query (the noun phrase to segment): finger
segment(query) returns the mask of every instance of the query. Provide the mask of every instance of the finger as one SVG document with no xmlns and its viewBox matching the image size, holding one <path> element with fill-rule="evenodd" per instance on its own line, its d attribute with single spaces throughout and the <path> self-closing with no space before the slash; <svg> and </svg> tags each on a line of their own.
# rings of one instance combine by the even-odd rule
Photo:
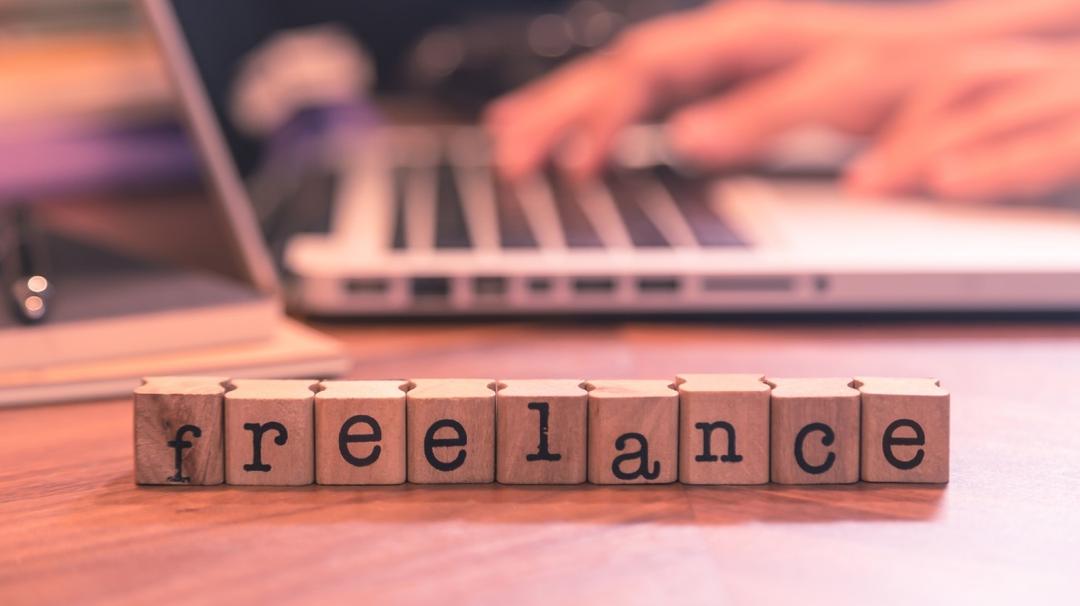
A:
<svg viewBox="0 0 1080 606">
<path fill-rule="evenodd" d="M 674 98 L 691 95 L 734 76 L 778 64 L 795 55 L 814 41 L 815 19 L 776 19 L 774 7 L 762 2 L 737 2 L 713 5 L 657 19 L 627 31 L 604 57 L 593 56 L 573 63 L 538 82 L 495 102 L 487 113 L 486 122 L 495 142 L 495 162 L 505 176 L 514 177 L 533 170 L 564 140 L 575 140 L 569 163 L 581 174 L 594 169 L 618 129 L 645 113 L 663 97 Z M 634 100 L 608 113 L 603 106 L 626 96 Z M 778 41 L 772 45 L 759 44 L 763 36 Z"/>
<path fill-rule="evenodd" d="M 941 197 L 972 200 L 986 200 L 1016 198 L 1035 198 L 1050 194 L 1076 182 L 1080 176 L 1080 119 L 1072 118 L 1066 121 L 1045 125 L 992 143 L 962 150 L 936 162 L 927 180 L 928 190 Z"/>
<path fill-rule="evenodd" d="M 1069 74 L 1062 74 L 1056 71 L 1015 84 L 998 94 L 974 101 L 966 106 L 963 112 L 957 112 L 933 134 L 934 146 L 941 151 L 971 146 L 1048 122 L 1056 122 L 1075 113 L 1080 105 L 1080 84 Z"/>
<path fill-rule="evenodd" d="M 644 91 L 627 86 L 624 93 L 580 118 L 564 152 L 558 155 L 558 164 L 572 181 L 584 181 L 594 176 L 606 161 L 617 137 L 622 130 L 640 118 L 647 110 L 651 102 L 650 96 Z"/>
<path fill-rule="evenodd" d="M 799 125 L 828 125 L 851 131 L 863 130 L 879 110 L 888 85 L 861 81 L 875 76 L 866 66 L 874 60 L 866 54 L 849 53 L 845 50 L 822 54 L 777 73 L 758 79 L 713 99 L 690 106 L 674 114 L 669 121 L 668 132 L 675 151 L 692 162 L 708 167 L 725 166 L 754 160 L 781 134 Z"/>
<path fill-rule="evenodd" d="M 993 89 L 1011 86 L 1040 67 L 1025 54 L 1004 62 L 971 62 L 966 59 L 944 69 L 908 96 L 902 107 L 878 137 L 873 146 L 849 168 L 845 178 L 845 187 L 859 194 L 875 195 L 910 191 L 924 181 L 928 159 L 940 155 L 950 144 L 950 125 L 961 121 L 967 106 L 982 96 L 992 94 Z"/>
<path fill-rule="evenodd" d="M 547 79 L 497 103 L 485 118 L 485 124 L 493 140 L 493 154 L 496 167 L 504 177 L 515 179 L 533 171 L 573 129 L 582 116 L 594 111 L 604 101 L 594 94 L 599 79 L 609 79 L 598 57 L 591 57 L 578 63 L 569 65 Z M 604 87 L 616 90 L 631 83 L 612 82 Z"/>
</svg>

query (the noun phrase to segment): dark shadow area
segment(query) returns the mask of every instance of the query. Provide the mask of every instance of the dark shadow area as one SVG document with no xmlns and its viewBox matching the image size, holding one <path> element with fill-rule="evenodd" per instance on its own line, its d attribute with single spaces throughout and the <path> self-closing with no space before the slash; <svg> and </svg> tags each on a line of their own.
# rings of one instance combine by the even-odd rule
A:
<svg viewBox="0 0 1080 606">
<path fill-rule="evenodd" d="M 748 523 L 815 523 L 869 521 L 919 522 L 936 518 L 945 494 L 946 486 L 878 484 L 863 483 L 831 486 L 691 486 L 679 484 L 639 486 L 557 486 L 457 485 L 338 486 L 266 487 L 212 486 L 206 487 L 134 486 L 129 475 L 109 482 L 105 493 L 96 498 L 102 506 L 134 506 L 140 511 L 131 520 L 179 515 L 188 523 L 331 524 L 352 521 L 376 523 L 423 523 L 453 521 L 517 524 L 576 523 L 619 525 L 641 523 L 696 525 L 730 525 Z"/>
</svg>

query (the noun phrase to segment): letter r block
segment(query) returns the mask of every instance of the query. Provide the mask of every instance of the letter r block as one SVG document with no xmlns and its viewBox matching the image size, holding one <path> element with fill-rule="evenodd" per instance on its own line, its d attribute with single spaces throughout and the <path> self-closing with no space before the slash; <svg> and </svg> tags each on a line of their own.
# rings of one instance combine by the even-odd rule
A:
<svg viewBox="0 0 1080 606">
<path fill-rule="evenodd" d="M 588 481 L 595 484 L 671 483 L 677 480 L 679 398 L 670 381 L 660 380 L 596 380 L 585 383 L 588 394 Z"/>
<path fill-rule="evenodd" d="M 259 485 L 294 486 L 312 484 L 314 479 L 314 421 L 313 416 L 314 382 L 307 380 L 234 380 L 233 389 L 225 393 L 226 483 L 237 485 Z"/>
<path fill-rule="evenodd" d="M 587 444 L 586 440 L 587 418 L 587 394 L 580 380 L 510 380 L 500 383 L 496 398 L 497 437 L 497 481 L 506 484 L 578 484 L 586 481 Z"/>
<path fill-rule="evenodd" d="M 762 374 L 683 374 L 676 377 L 680 399 L 679 479 L 684 484 L 764 484 L 769 482 L 769 446 L 770 386 L 764 382 Z"/>
<path fill-rule="evenodd" d="M 407 382 L 403 381 L 323 381 L 315 395 L 315 457 L 316 483 L 328 485 L 372 485 L 405 483 L 406 477 L 406 422 L 405 407 Z"/>
<path fill-rule="evenodd" d="M 223 483 L 224 475 L 224 443 L 222 423 L 222 410 L 225 378 L 213 377 L 149 377 L 134 392 L 135 481 L 139 484 L 190 485 L 211 485 Z"/>
<path fill-rule="evenodd" d="M 946 483 L 949 479 L 949 433 L 950 395 L 936 380 L 927 378 L 877 378 L 863 377 L 856 379 L 856 385 L 861 393 L 862 411 L 861 478 L 869 482 Z"/>
<path fill-rule="evenodd" d="M 836 484 L 853 483 L 859 480 L 860 394 L 852 385 L 854 380 L 847 378 L 807 378 L 803 379 L 767 379 L 774 386 L 771 395 L 771 430 L 770 445 L 772 482 L 784 484 Z"/>
<path fill-rule="evenodd" d="M 408 480 L 412 483 L 487 483 L 495 481 L 495 381 L 488 379 L 414 379 L 406 397 L 407 416 Z"/>
</svg>

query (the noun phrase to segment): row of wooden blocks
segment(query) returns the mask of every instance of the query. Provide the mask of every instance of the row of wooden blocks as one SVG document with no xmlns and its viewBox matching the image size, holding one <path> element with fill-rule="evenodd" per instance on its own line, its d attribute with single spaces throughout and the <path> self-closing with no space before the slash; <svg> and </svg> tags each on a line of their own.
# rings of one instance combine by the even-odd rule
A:
<svg viewBox="0 0 1080 606">
<path fill-rule="evenodd" d="M 422 379 L 399 381 L 231 380 L 206 377 L 161 377 L 147 379 L 134 393 L 135 475 L 138 484 L 357 485 L 413 483 L 602 484 L 649 483 L 727 484 L 843 484 L 857 481 L 943 483 L 949 478 L 949 394 L 933 379 L 861 378 L 766 379 L 760 375 L 688 374 L 669 380 L 538 380 Z"/>
</svg>

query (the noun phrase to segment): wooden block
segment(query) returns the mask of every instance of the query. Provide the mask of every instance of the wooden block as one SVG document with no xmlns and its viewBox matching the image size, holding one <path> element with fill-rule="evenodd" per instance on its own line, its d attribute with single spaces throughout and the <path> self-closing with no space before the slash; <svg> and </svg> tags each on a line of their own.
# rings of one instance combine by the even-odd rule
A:
<svg viewBox="0 0 1080 606">
<path fill-rule="evenodd" d="M 400 484 L 406 481 L 406 420 L 405 408 L 407 381 L 323 381 L 315 395 L 315 470 L 317 483 L 329 485 L 349 485 Z"/>
<path fill-rule="evenodd" d="M 774 386 L 771 395 L 771 477 L 773 482 L 785 484 L 840 484 L 858 482 L 859 474 L 860 402 L 859 392 L 852 387 L 853 380 L 848 378 L 771 379 L 767 381 Z"/>
<path fill-rule="evenodd" d="M 266 485 L 291 486 L 312 484 L 314 477 L 314 421 L 313 416 L 314 382 L 309 380 L 236 380 L 231 383 L 235 388 L 225 393 L 226 475 L 226 483 L 238 485 Z"/>
<path fill-rule="evenodd" d="M 586 440 L 588 395 L 580 380 L 510 380 L 500 383 L 496 398 L 497 435 L 496 464 L 498 482 L 508 484 L 578 484 L 586 481 L 587 444 Z"/>
<path fill-rule="evenodd" d="M 487 379 L 414 379 L 407 396 L 408 481 L 415 483 L 486 483 L 495 480 L 495 381 Z"/>
<path fill-rule="evenodd" d="M 225 377 L 150 377 L 134 391 L 135 481 L 139 484 L 213 485 L 222 483 L 224 476 L 224 446 L 222 414 Z"/>
<path fill-rule="evenodd" d="M 864 481 L 875 482 L 947 483 L 949 479 L 949 434 L 950 396 L 934 378 L 880 378 L 862 377 L 855 380 L 862 399 L 861 476 Z"/>
<path fill-rule="evenodd" d="M 670 483 L 677 479 L 677 457 L 679 398 L 670 381 L 660 380 L 598 380 L 587 382 L 588 398 L 588 481 L 595 484 Z"/>
<path fill-rule="evenodd" d="M 770 395 L 771 387 L 763 381 L 763 375 L 745 374 L 683 374 L 676 377 L 680 401 L 679 480 L 687 484 L 763 484 L 769 482 Z"/>
</svg>

